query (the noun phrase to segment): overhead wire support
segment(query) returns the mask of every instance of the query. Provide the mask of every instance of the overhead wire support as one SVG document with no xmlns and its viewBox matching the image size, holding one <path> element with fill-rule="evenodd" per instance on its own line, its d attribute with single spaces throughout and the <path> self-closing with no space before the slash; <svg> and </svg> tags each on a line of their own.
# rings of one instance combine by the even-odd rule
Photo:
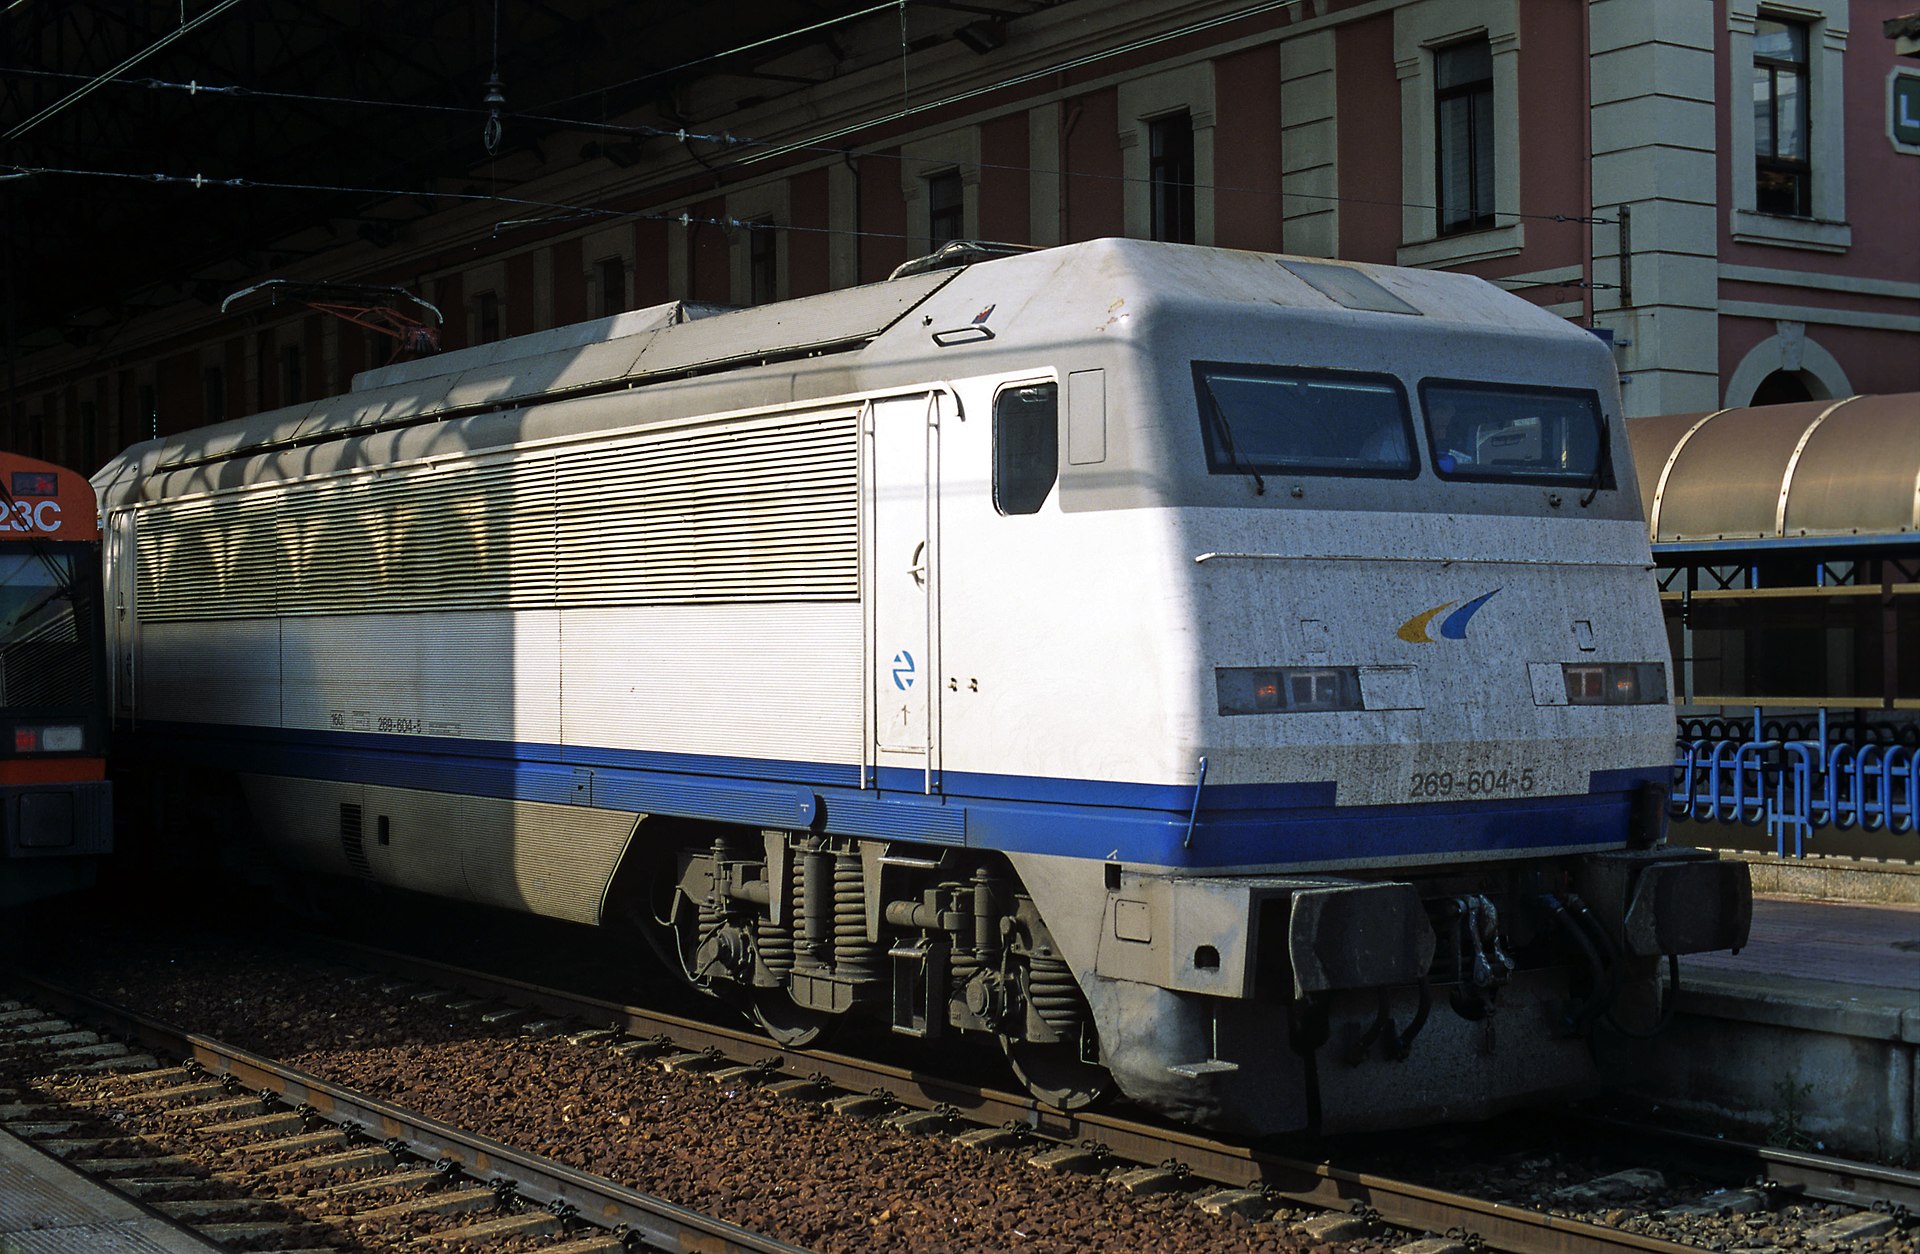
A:
<svg viewBox="0 0 1920 1254">
<path fill-rule="evenodd" d="M 139 62 L 160 51 L 176 40 L 238 4 L 241 0 L 219 0 L 213 8 L 178 27 L 139 52 L 135 53 L 33 116 L 21 122 L 5 133 L 4 139 L 16 139 L 77 102 Z"/>
<path fill-rule="evenodd" d="M 482 129 L 482 144 L 489 157 L 497 153 L 503 135 L 502 112 L 506 103 L 499 71 L 499 0 L 495 0 L 493 12 L 492 63 L 483 102 L 488 114 Z"/>
</svg>

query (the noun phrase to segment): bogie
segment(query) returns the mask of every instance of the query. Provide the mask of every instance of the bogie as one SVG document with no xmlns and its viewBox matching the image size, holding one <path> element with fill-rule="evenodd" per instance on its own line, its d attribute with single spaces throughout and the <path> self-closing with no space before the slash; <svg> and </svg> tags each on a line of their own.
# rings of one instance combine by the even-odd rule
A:
<svg viewBox="0 0 1920 1254">
<path fill-rule="evenodd" d="M 745 1009 L 777 1043 L 794 1048 L 816 1043 L 837 1022 L 855 1014 L 876 1020 L 900 1035 L 935 1039 L 957 1031 L 996 1038 L 1036 1096 L 1054 1105 L 1083 1105 L 1108 1089 L 1087 1002 L 1037 908 L 1004 861 L 987 856 L 769 830 L 754 837 L 731 832 L 682 843 L 673 853 L 671 903 L 663 921 L 680 973 L 694 987 Z"/>
</svg>

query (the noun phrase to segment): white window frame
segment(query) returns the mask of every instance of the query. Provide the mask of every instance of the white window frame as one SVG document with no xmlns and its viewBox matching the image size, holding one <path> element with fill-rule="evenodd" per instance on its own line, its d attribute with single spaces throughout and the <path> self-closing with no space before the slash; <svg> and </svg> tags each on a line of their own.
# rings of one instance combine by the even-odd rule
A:
<svg viewBox="0 0 1920 1254">
<path fill-rule="evenodd" d="M 632 304 L 629 298 L 631 266 L 625 257 L 616 252 L 596 256 L 589 261 L 587 288 L 590 312 L 589 321 L 606 317 L 607 293 L 606 271 L 610 265 L 617 265 L 620 271 L 621 287 L 617 302 L 623 312 Z"/>
<path fill-rule="evenodd" d="M 1730 232 L 1740 242 L 1836 253 L 1851 247 L 1851 228 L 1845 219 L 1845 51 L 1849 33 L 1850 0 L 1728 0 L 1730 133 L 1731 188 Z M 1812 218 L 1801 218 L 1759 213 L 1754 165 L 1755 137 L 1752 111 L 1753 45 L 1756 21 L 1762 16 L 1805 24 L 1808 28 L 1809 107 L 1811 122 L 1808 144 L 1812 175 Z"/>
<path fill-rule="evenodd" d="M 1194 155 L 1194 243 L 1206 247 L 1215 244 L 1215 173 L 1214 134 L 1216 110 L 1213 62 L 1202 61 L 1118 85 L 1119 141 L 1123 158 L 1123 231 L 1129 239 L 1151 239 L 1152 228 L 1150 127 L 1153 120 L 1185 112 L 1192 122 Z"/>
<path fill-rule="evenodd" d="M 479 346 L 482 342 L 480 338 L 480 300 L 483 295 L 490 295 L 494 298 L 499 322 L 499 340 L 510 338 L 507 328 L 508 324 L 507 307 L 512 294 L 508 287 L 505 261 L 493 261 L 466 271 L 462 276 L 468 346 Z"/>
<path fill-rule="evenodd" d="M 1524 225 L 1513 216 L 1520 208 L 1519 0 L 1487 0 L 1468 6 L 1453 0 L 1425 0 L 1394 10 L 1394 57 L 1401 90 L 1403 213 L 1402 242 L 1395 259 L 1403 266 L 1436 267 L 1515 255 L 1524 247 Z M 1443 236 L 1438 233 L 1438 208 L 1435 52 L 1444 46 L 1484 36 L 1492 53 L 1495 227 Z"/>
<path fill-rule="evenodd" d="M 740 221 L 761 221 L 774 223 L 775 265 L 775 301 L 788 299 L 790 295 L 788 228 L 791 222 L 790 189 L 786 180 L 782 179 L 729 193 L 725 201 L 727 217 Z M 729 297 L 732 304 L 744 307 L 751 303 L 751 239 L 754 231 L 766 228 L 729 228 Z"/>
<path fill-rule="evenodd" d="M 582 237 L 583 278 L 586 296 L 586 318 L 591 321 L 606 316 L 601 313 L 604 303 L 601 280 L 601 267 L 604 262 L 618 259 L 622 263 L 624 290 L 621 294 L 623 307 L 630 307 L 637 292 L 637 273 L 633 229 L 627 226 L 590 233 Z"/>
<path fill-rule="evenodd" d="M 902 196 L 906 203 L 909 254 L 919 256 L 931 251 L 931 207 L 926 185 L 930 176 L 958 171 L 962 193 L 962 239 L 976 239 L 980 237 L 979 206 L 981 171 L 981 152 L 979 127 L 969 127 L 901 145 L 899 171 Z"/>
</svg>

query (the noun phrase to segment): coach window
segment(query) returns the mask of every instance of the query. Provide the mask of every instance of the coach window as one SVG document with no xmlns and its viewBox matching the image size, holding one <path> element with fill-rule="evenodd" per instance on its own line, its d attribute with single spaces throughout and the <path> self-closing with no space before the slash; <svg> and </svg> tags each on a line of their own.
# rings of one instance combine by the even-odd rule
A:
<svg viewBox="0 0 1920 1254">
<path fill-rule="evenodd" d="M 1050 383 L 1012 386 L 1001 391 L 995 399 L 993 430 L 993 492 L 995 508 L 1003 515 L 1020 515 L 1037 513 L 1049 495 L 1058 477 L 1058 385 Z"/>
</svg>

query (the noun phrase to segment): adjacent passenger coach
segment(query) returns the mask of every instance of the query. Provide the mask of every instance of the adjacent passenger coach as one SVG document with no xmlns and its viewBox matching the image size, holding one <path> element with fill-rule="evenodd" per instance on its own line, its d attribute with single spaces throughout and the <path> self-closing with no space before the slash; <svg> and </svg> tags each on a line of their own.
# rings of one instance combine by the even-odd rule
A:
<svg viewBox="0 0 1920 1254">
<path fill-rule="evenodd" d="M 117 712 L 134 769 L 196 823 L 247 841 L 296 876 L 340 877 L 645 933 L 668 964 L 796 1046 L 857 1015 L 919 1038 L 965 1033 L 998 1046 L 1037 1098 L 1074 1107 L 1112 1090 L 1202 1125 L 1257 1132 L 1368 1127 L 1471 1115 L 1591 1083 L 1590 1033 L 1657 1026 L 1663 958 L 1743 944 L 1751 906 L 1744 867 L 1665 845 L 1664 796 L 1674 741 L 1666 647 L 1609 351 L 1563 321 L 1470 276 L 1108 239 L 984 261 L 961 245 L 874 285 L 729 313 L 669 305 L 362 374 L 351 393 L 135 447 L 103 471 Z"/>
<path fill-rule="evenodd" d="M 100 857 L 112 849 L 111 788 L 104 775 L 107 726 L 105 657 L 100 598 L 99 535 L 94 491 L 83 474 L 13 454 L 0 453 L 0 737 L 0 875 L 0 908 L 87 887 L 94 881 Z"/>
</svg>

